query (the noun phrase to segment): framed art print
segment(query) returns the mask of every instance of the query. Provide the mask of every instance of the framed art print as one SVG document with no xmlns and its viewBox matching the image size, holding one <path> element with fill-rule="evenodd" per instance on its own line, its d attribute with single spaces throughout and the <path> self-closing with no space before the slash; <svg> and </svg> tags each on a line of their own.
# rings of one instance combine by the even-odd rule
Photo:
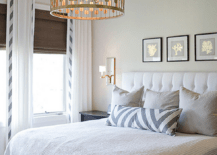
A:
<svg viewBox="0 0 217 155">
<path fill-rule="evenodd" d="M 204 34 L 196 34 L 195 37 L 195 61 L 217 61 L 217 33 L 208 33 Z"/>
<path fill-rule="evenodd" d="M 149 39 L 144 39 L 142 40 L 143 48 L 142 54 L 143 58 L 143 62 L 161 62 L 162 60 L 162 38 L 147 38 Z"/>
<path fill-rule="evenodd" d="M 181 36 L 177 36 L 167 37 L 167 62 L 172 62 L 185 61 L 189 61 L 189 36 L 187 35 L 183 35 Z"/>
</svg>

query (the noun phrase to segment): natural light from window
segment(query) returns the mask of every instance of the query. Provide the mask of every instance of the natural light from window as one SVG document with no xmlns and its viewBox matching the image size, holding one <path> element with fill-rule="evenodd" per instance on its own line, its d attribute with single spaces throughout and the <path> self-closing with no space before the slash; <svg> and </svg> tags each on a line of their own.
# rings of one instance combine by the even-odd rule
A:
<svg viewBox="0 0 217 155">
<path fill-rule="evenodd" d="M 33 110 L 35 114 L 39 113 L 52 112 L 61 112 L 65 110 L 64 91 L 64 55 L 58 54 L 34 54 L 33 71 Z"/>
<path fill-rule="evenodd" d="M 6 119 L 5 116 L 6 118 L 6 51 L 0 49 L 0 72 L 1 70 L 0 79 L 0 95 L 1 93 L 0 98 L 0 127 L 6 125 L 4 124 Z"/>
</svg>

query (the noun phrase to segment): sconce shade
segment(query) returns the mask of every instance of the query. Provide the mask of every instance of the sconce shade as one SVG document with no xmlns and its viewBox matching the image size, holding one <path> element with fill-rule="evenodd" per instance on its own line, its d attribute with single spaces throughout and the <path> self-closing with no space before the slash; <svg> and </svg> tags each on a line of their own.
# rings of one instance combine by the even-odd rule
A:
<svg viewBox="0 0 217 155">
<path fill-rule="evenodd" d="M 106 66 L 99 66 L 99 72 L 104 73 L 102 72 L 106 72 Z"/>
</svg>

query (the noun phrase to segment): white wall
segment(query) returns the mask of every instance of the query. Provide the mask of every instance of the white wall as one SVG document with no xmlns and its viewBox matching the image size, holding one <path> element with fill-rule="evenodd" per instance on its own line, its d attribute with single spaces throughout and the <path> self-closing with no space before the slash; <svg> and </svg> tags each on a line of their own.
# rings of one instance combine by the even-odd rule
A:
<svg viewBox="0 0 217 155">
<path fill-rule="evenodd" d="M 194 34 L 210 32 L 217 32 L 217 22 L 216 18 L 217 12 L 217 0 L 126 0 L 125 12 L 126 12 L 124 16 L 120 18 L 101 21 L 94 21 L 93 24 L 93 109 L 107 111 L 107 106 L 110 104 L 112 87 L 105 85 L 105 80 L 99 78 L 100 74 L 98 69 L 99 65 L 105 65 L 106 57 L 116 57 L 117 65 L 117 85 L 121 86 L 121 75 L 123 72 L 136 71 L 217 71 L 217 62 L 194 62 Z M 190 35 L 190 62 L 166 62 L 166 37 L 177 35 L 186 35 Z M 153 63 L 142 63 L 142 38 L 163 37 L 163 62 Z"/>
<path fill-rule="evenodd" d="M 48 5 L 49 7 L 50 3 L 50 0 L 35 0 L 36 5 L 37 4 Z M 5 4 L 7 3 L 7 0 L 0 0 L 0 3 Z"/>
<path fill-rule="evenodd" d="M 8 2 L 5 0 L 0 0 L 0 4 L 6 4 Z"/>
<path fill-rule="evenodd" d="M 38 4 L 41 4 L 50 5 L 50 0 L 36 0 L 34 1 Z"/>
</svg>

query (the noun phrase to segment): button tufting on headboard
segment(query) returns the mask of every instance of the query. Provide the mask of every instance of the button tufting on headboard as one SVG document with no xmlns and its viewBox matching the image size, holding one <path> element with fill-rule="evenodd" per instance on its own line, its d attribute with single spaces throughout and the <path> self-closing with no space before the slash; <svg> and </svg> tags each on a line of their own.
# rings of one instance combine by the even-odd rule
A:
<svg viewBox="0 0 217 155">
<path fill-rule="evenodd" d="M 189 89 L 198 93 L 202 93 L 208 91 L 212 91 L 216 90 L 217 92 L 217 72 L 129 72 L 127 73 L 123 73 L 122 80 L 122 88 L 126 90 L 130 91 L 134 89 L 134 87 L 138 88 L 142 86 L 144 86 L 149 89 L 157 91 L 172 91 L 179 90 L 180 87 L 183 86 Z"/>
</svg>

